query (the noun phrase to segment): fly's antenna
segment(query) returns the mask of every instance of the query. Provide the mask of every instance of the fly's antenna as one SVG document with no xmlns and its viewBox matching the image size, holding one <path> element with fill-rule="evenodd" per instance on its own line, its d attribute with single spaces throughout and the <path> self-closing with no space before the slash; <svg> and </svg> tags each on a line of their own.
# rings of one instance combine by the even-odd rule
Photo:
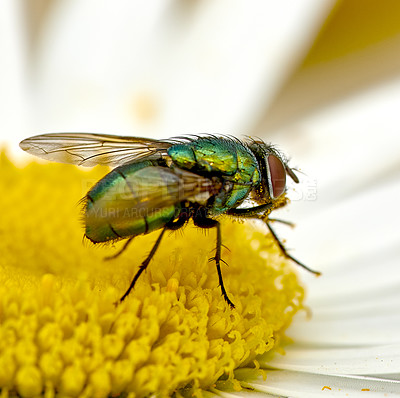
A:
<svg viewBox="0 0 400 398">
<path fill-rule="evenodd" d="M 294 172 L 294 170 L 297 170 L 295 171 L 299 172 L 299 170 L 290 168 L 287 164 L 285 164 L 285 168 L 286 172 L 291 178 L 295 183 L 299 183 L 299 180 L 297 176 Z"/>
</svg>

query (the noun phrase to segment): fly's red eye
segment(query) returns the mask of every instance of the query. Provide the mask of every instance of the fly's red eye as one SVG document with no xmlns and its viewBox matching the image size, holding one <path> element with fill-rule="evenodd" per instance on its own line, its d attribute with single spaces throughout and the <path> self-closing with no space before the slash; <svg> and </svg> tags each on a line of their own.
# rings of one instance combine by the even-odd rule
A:
<svg viewBox="0 0 400 398">
<path fill-rule="evenodd" d="M 286 184 L 286 173 L 285 168 L 281 160 L 277 157 L 273 155 L 269 155 L 267 160 L 269 169 L 269 177 L 270 193 L 271 197 L 276 198 L 280 196 L 285 190 Z"/>
</svg>

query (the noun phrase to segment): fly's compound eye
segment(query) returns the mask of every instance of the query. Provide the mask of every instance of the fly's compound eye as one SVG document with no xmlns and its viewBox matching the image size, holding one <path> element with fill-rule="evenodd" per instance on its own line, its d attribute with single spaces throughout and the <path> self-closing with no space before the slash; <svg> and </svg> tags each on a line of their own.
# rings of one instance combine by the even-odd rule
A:
<svg viewBox="0 0 400 398">
<path fill-rule="evenodd" d="M 274 199 L 278 198 L 285 191 L 286 183 L 286 172 L 285 167 L 282 162 L 279 158 L 273 155 L 268 155 L 267 161 L 268 171 L 268 183 L 270 196 Z"/>
</svg>

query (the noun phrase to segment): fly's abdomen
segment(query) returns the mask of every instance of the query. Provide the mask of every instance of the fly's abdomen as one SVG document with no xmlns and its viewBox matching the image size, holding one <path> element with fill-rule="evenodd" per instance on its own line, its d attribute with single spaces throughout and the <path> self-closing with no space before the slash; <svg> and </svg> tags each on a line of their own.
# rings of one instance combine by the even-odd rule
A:
<svg viewBox="0 0 400 398">
<path fill-rule="evenodd" d="M 178 177 L 174 176 L 168 169 L 156 166 L 151 160 L 117 167 L 101 180 L 88 192 L 85 216 L 86 230 L 86 236 L 95 243 L 146 234 L 163 227 L 168 221 L 172 220 L 179 209 L 179 205 L 170 192 Z"/>
</svg>

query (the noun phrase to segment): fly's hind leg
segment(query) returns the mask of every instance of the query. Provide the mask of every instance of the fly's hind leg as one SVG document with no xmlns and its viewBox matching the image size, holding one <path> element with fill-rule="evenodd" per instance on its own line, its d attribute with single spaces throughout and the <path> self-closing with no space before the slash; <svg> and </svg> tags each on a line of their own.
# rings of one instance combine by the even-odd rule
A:
<svg viewBox="0 0 400 398">
<path fill-rule="evenodd" d="M 129 287 L 119 301 L 122 302 L 129 294 L 134 287 L 141 274 L 145 271 L 150 262 L 154 256 L 160 244 L 164 234 L 166 230 L 176 230 L 182 227 L 189 218 L 189 214 L 185 212 L 181 212 L 176 220 L 172 220 L 165 225 L 160 234 L 149 254 L 139 267 L 139 269 L 135 275 Z M 127 247 L 130 243 L 134 237 L 131 237 L 125 244 L 122 249 L 115 255 L 109 258 L 114 258 L 120 255 Z"/>
<path fill-rule="evenodd" d="M 146 259 L 145 259 L 139 267 L 139 269 L 135 275 L 129 287 L 122 297 L 121 297 L 119 301 L 122 302 L 129 294 L 134 287 L 141 274 L 145 271 L 151 260 L 155 254 L 159 246 L 164 234 L 168 227 L 164 227 L 161 232 L 158 238 Z"/>
<path fill-rule="evenodd" d="M 130 237 L 125 243 L 121 249 L 114 254 L 109 256 L 104 257 L 104 260 L 107 261 L 112 260 L 118 257 L 127 249 L 129 245 L 132 241 L 134 237 Z"/>
<path fill-rule="evenodd" d="M 222 295 L 229 306 L 233 309 L 235 306 L 228 296 L 224 286 L 220 264 L 222 260 L 221 257 L 221 249 L 222 245 L 221 230 L 220 224 L 217 220 L 210 219 L 204 216 L 198 216 L 193 219 L 196 226 L 203 228 L 216 228 L 217 232 L 217 242 L 215 256 L 209 260 L 215 260 L 219 281 L 219 284 L 221 289 Z"/>
</svg>

